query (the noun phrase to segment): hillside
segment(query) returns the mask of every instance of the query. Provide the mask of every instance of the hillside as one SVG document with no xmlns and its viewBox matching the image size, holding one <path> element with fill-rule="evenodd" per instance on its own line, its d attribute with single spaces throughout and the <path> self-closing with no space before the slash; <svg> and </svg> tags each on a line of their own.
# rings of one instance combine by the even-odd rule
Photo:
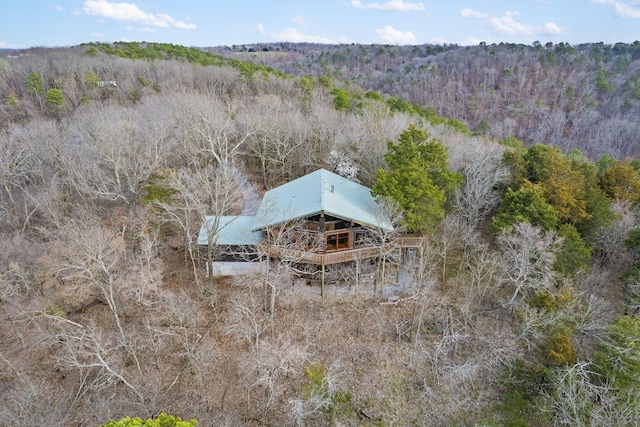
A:
<svg viewBox="0 0 640 427">
<path fill-rule="evenodd" d="M 638 98 L 631 92 L 639 60 L 630 46 L 623 55 L 598 44 L 564 53 L 551 46 L 414 47 L 281 45 L 279 51 L 214 53 L 168 44 L 118 43 L 20 51 L 0 61 L 0 425 L 98 426 L 125 416 L 152 417 L 164 412 L 208 426 L 265 426 L 633 425 L 640 416 L 640 217 L 640 182 L 637 155 Z M 373 261 L 338 265 L 326 270 L 327 293 L 322 299 L 317 272 L 289 261 L 270 260 L 269 276 L 207 278 L 203 262 L 211 255 L 195 244 L 204 215 L 238 215 L 243 211 L 242 184 L 246 178 L 260 194 L 321 167 L 371 186 L 386 202 L 395 224 L 425 234 L 424 247 L 406 252 L 399 268 L 394 247 Z M 607 56 L 599 62 L 611 91 L 597 91 L 591 66 L 597 45 Z M 556 130 L 553 116 L 571 117 L 571 126 Z M 618 58 L 628 58 L 625 71 L 613 72 Z M 266 300 L 267 291 L 274 295 L 273 312 Z"/>
<path fill-rule="evenodd" d="M 403 99 L 409 103 L 433 108 L 439 116 L 459 119 L 476 133 L 499 139 L 514 136 L 528 144 L 543 143 L 561 147 L 565 152 L 576 148 L 595 160 L 606 153 L 617 158 L 638 157 L 640 126 L 640 42 L 611 44 L 595 43 L 576 45 L 533 42 L 531 46 L 505 43 L 474 46 L 440 45 L 399 46 L 383 45 L 322 45 L 285 43 L 209 49 L 213 52 L 224 56 L 266 65 L 293 75 L 320 77 L 328 75 L 343 83 L 346 89 L 353 85 Z"/>
</svg>

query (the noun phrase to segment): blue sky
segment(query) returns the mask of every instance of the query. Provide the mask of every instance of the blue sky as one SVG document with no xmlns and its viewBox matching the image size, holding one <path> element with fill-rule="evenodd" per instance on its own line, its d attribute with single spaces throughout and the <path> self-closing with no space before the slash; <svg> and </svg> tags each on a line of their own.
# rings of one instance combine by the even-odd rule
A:
<svg viewBox="0 0 640 427">
<path fill-rule="evenodd" d="M 36 46 L 69 46 L 86 42 L 143 41 L 170 43 L 199 47 L 287 41 L 294 42 L 384 44 L 431 44 L 454 43 L 461 45 L 475 45 L 482 41 L 489 44 L 503 42 L 531 44 L 535 41 L 576 44 L 585 42 L 630 43 L 640 39 L 640 0 L 365 0 L 90 0 L 3 0 L 0 10 L 3 18 L 0 27 L 0 48 L 26 48 Z"/>
</svg>

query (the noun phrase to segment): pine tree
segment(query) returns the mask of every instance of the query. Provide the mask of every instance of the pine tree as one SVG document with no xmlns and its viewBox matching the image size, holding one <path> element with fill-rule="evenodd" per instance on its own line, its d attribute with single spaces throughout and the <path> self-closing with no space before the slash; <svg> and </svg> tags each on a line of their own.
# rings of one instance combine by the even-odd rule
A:
<svg viewBox="0 0 640 427">
<path fill-rule="evenodd" d="M 397 143 L 388 141 L 388 152 L 384 155 L 389 169 L 379 169 L 372 190 L 374 196 L 387 197 L 396 202 L 404 211 L 403 225 L 407 231 L 424 231 L 433 227 L 444 218 L 447 200 L 447 196 L 462 183 L 462 175 L 447 170 L 448 155 L 445 147 L 440 141 L 430 138 L 428 132 L 418 129 L 412 124 L 408 129 L 402 132 Z"/>
</svg>

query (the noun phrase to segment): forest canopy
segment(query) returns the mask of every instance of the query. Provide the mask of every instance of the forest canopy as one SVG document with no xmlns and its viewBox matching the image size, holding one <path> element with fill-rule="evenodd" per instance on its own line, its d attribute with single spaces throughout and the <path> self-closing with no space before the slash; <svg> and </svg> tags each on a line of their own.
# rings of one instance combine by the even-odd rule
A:
<svg viewBox="0 0 640 427">
<path fill-rule="evenodd" d="M 430 46 L 287 45 L 197 49 L 167 44 L 120 42 L 20 51 L 0 59 L 0 335 L 0 425 L 126 425 L 157 421 L 162 412 L 174 422 L 204 425 L 633 425 L 640 417 L 639 367 L 640 247 L 637 74 L 640 67 L 640 47 L 635 44 Z M 198 245 L 198 233 L 205 217 L 239 216 L 266 191 L 323 167 L 372 189 L 399 227 L 376 234 L 376 257 L 314 268 L 294 258 L 273 259 L 260 250 Z M 209 261 L 226 257 L 261 260 L 267 267 L 254 275 L 214 277 Z M 393 244 L 401 237 L 421 244 L 408 250 Z"/>
</svg>

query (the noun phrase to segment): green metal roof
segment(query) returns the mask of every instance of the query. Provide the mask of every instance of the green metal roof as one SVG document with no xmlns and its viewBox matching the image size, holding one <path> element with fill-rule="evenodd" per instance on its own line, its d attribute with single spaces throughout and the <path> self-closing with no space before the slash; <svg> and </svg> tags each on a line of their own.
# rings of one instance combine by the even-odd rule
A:
<svg viewBox="0 0 640 427">
<path fill-rule="evenodd" d="M 221 245 L 256 245 L 260 243 L 262 239 L 262 233 L 251 229 L 254 217 L 252 216 L 206 216 L 198 235 L 198 245 L 208 245 L 208 234 L 207 229 L 211 230 L 215 227 L 217 221 L 217 231 L 215 239 L 216 244 Z"/>
<path fill-rule="evenodd" d="M 316 171 L 268 191 L 264 197 L 252 224 L 251 229 L 255 231 L 270 226 L 318 214 L 322 211 L 326 214 L 374 228 L 393 230 L 389 217 L 375 200 L 369 188 L 324 169 L 320 169 Z"/>
</svg>

